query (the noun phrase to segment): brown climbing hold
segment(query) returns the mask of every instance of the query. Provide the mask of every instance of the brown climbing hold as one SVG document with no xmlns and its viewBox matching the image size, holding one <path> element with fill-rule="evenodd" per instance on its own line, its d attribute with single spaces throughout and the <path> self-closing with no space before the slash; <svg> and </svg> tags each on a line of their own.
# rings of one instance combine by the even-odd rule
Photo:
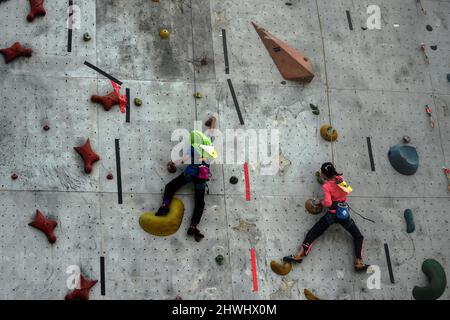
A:
<svg viewBox="0 0 450 320">
<path fill-rule="evenodd" d="M 86 278 L 82 275 L 80 275 L 80 279 L 79 288 L 77 288 L 70 293 L 65 296 L 65 300 L 89 300 L 90 290 L 98 281 L 99 280 L 93 280 Z"/>
<path fill-rule="evenodd" d="M 44 16 L 46 15 L 46 11 L 44 7 L 44 0 L 30 0 L 30 5 L 31 7 L 30 12 L 27 16 L 27 20 L 30 22 L 31 22 L 38 16 Z"/>
<path fill-rule="evenodd" d="M 217 121 L 217 119 L 213 116 L 211 117 L 205 122 L 205 126 L 208 128 L 213 129 L 215 129 Z"/>
<path fill-rule="evenodd" d="M 292 264 L 288 262 L 279 263 L 273 260 L 272 260 L 270 264 L 272 271 L 279 275 L 284 276 L 288 274 L 292 269 Z"/>
<path fill-rule="evenodd" d="M 92 170 L 93 163 L 101 159 L 100 158 L 93 150 L 90 144 L 90 139 L 87 139 L 86 143 L 82 146 L 78 147 L 74 147 L 74 148 L 84 161 L 85 172 L 89 174 Z"/>
<path fill-rule="evenodd" d="M 49 131 L 50 129 L 49 125 L 45 125 L 43 128 L 44 131 Z"/>
<path fill-rule="evenodd" d="M 275 37 L 264 29 L 252 22 L 252 23 L 265 46 L 284 79 L 289 80 L 310 83 L 314 77 L 314 73 L 312 65 L 309 59 L 303 56 L 301 53 L 284 42 Z"/>
<path fill-rule="evenodd" d="M 19 176 L 15 173 L 14 172 L 11 176 L 12 181 L 13 180 L 16 180 L 18 177 Z"/>
<path fill-rule="evenodd" d="M 318 297 L 313 294 L 310 290 L 306 289 L 304 289 L 304 294 L 308 301 L 309 300 L 321 300 Z"/>
<path fill-rule="evenodd" d="M 173 161 L 169 161 L 169 163 L 167 165 L 167 169 L 169 173 L 175 173 L 176 171 L 177 170 L 175 165 Z"/>
<path fill-rule="evenodd" d="M 31 57 L 32 55 L 32 49 L 28 48 L 24 48 L 19 42 L 15 42 L 12 46 L 8 48 L 0 49 L 0 53 L 2 53 L 4 57 L 5 63 L 7 64 L 19 57 Z"/>
<path fill-rule="evenodd" d="M 323 125 L 320 130 L 320 133 L 323 139 L 324 139 L 327 141 L 332 142 L 337 140 L 338 136 L 337 130 L 332 127 L 333 126 L 326 124 L 328 125 Z"/>
<path fill-rule="evenodd" d="M 118 105 L 120 101 L 118 96 L 115 92 L 111 92 L 104 96 L 95 95 L 91 96 L 91 101 L 95 103 L 99 103 L 103 105 L 105 111 L 109 111 L 114 105 Z"/>
<path fill-rule="evenodd" d="M 57 224 L 57 222 L 53 220 L 47 218 L 38 210 L 36 210 L 36 214 L 35 218 L 33 222 L 29 223 L 29 226 L 31 226 L 41 231 L 46 235 L 48 240 L 51 244 L 55 243 L 57 238 L 56 237 L 54 233 L 54 229 L 56 228 Z"/>
<path fill-rule="evenodd" d="M 305 203 L 305 209 L 311 214 L 318 214 L 322 212 L 323 210 L 323 204 L 315 205 L 312 199 L 308 199 Z"/>
</svg>

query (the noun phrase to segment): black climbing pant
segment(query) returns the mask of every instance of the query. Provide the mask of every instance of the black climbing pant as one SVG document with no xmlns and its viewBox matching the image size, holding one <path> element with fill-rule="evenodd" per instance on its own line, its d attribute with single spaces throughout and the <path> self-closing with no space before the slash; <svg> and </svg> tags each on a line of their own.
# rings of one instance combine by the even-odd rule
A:
<svg viewBox="0 0 450 320">
<path fill-rule="evenodd" d="M 200 222 L 204 209 L 205 204 L 204 200 L 206 187 L 206 182 L 195 177 L 193 177 L 185 173 L 183 173 L 174 179 L 166 185 L 164 193 L 163 204 L 169 204 L 177 190 L 178 190 L 189 182 L 193 182 L 195 191 L 195 202 L 194 209 L 192 217 L 191 222 L 196 225 Z"/>
<path fill-rule="evenodd" d="M 311 249 L 314 241 L 324 233 L 328 228 L 330 226 L 336 223 L 340 224 L 342 226 L 350 233 L 353 238 L 354 244 L 355 255 L 357 259 L 362 259 L 362 252 L 363 242 L 364 238 L 360 231 L 356 225 L 353 219 L 345 220 L 338 220 L 335 213 L 327 212 L 308 232 L 303 243 L 303 247 L 305 251 L 305 255 L 307 255 Z"/>
</svg>

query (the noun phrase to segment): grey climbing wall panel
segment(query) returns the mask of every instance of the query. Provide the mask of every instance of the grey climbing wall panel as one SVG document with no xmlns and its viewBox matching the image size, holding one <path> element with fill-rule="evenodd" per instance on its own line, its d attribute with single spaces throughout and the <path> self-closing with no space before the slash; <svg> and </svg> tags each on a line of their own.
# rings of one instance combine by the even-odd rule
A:
<svg viewBox="0 0 450 320">
<path fill-rule="evenodd" d="M 67 20 L 69 15 L 68 10 L 68 1 L 50 1 L 45 4 L 47 14 L 45 18 L 37 18 L 31 23 L 27 22 L 26 17 L 29 11 L 29 1 L 25 0 L 17 1 L 8 1 L 1 4 L 2 18 L 0 22 L 0 28 L 2 32 L 0 43 L 1 48 L 9 47 L 18 40 L 24 46 L 33 48 L 33 59 L 18 61 L 11 65 L 1 64 L 0 70 L 1 74 L 31 75 L 39 75 L 63 77 L 95 77 L 97 73 L 81 65 L 86 60 L 95 63 L 97 54 L 96 43 L 95 0 L 73 0 L 80 10 L 74 9 L 80 22 L 80 29 L 76 29 L 75 24 L 73 31 L 72 52 L 67 52 L 68 40 Z M 84 42 L 82 38 L 86 32 L 92 35 L 94 40 L 90 42 Z"/>
<path fill-rule="evenodd" d="M 442 166 L 450 166 L 450 138 L 448 64 L 450 9 L 449 1 L 423 0 L 426 16 L 417 9 L 415 0 L 378 1 L 382 15 L 382 30 L 364 30 L 369 0 L 228 1 L 206 0 L 135 1 L 131 6 L 127 0 L 73 1 L 81 9 L 80 28 L 74 29 L 72 53 L 67 53 L 67 2 L 46 1 L 47 16 L 27 23 L 28 0 L 2 2 L 0 6 L 0 47 L 9 47 L 15 40 L 34 49 L 34 56 L 6 65 L 0 60 L 0 144 L 0 234 L 1 240 L 0 299 L 63 299 L 68 290 L 66 268 L 76 264 L 88 278 L 100 280 L 100 256 L 105 256 L 106 296 L 100 295 L 100 282 L 91 291 L 91 299 L 235 299 L 305 299 L 302 289 L 309 289 L 322 299 L 411 299 L 412 288 L 427 282 L 420 269 L 422 261 L 431 257 L 439 261 L 449 275 L 448 222 L 449 196 Z M 243 163 L 213 163 L 204 216 L 199 227 L 207 238 L 198 244 L 186 234 L 193 208 L 193 186 L 183 187 L 177 195 L 187 206 L 180 231 L 169 237 L 155 237 L 144 232 L 137 223 L 141 213 L 158 209 L 165 184 L 182 171 L 170 175 L 165 168 L 175 142 L 169 138 L 175 129 L 192 129 L 197 121 L 202 125 L 209 116 L 217 117 L 219 129 L 279 129 L 280 137 L 279 174 L 261 175 L 262 164 L 249 165 L 251 200 L 246 202 Z M 295 251 L 310 227 L 320 218 L 305 212 L 304 203 L 308 198 L 322 196 L 314 175 L 322 162 L 333 160 L 354 188 L 350 202 L 352 208 L 377 223 L 373 224 L 352 214 L 365 237 L 364 250 L 367 262 L 381 267 L 381 289 L 367 289 L 368 274 L 353 273 L 353 241 L 340 226 L 332 226 L 315 244 L 308 258 L 284 277 L 273 274 L 269 263 Z M 252 20 L 311 59 L 317 76 L 307 85 L 284 81 L 252 25 Z M 131 122 L 116 106 L 107 112 L 89 100 L 91 95 L 112 92 L 111 82 L 82 64 L 88 61 L 123 81 L 131 93 Z M 409 135 L 419 152 L 421 164 L 415 176 L 405 177 L 396 172 L 387 161 L 388 147 L 401 141 L 403 135 Z M 58 221 L 57 241 L 52 247 L 41 232 L 28 226 L 37 208 Z M 88 137 L 101 158 L 90 175 L 83 173 L 83 163 L 73 149 Z M 118 205 L 115 139 L 120 139 L 123 203 Z M 339 130 L 339 139 L 331 145 L 320 137 L 319 128 L 329 122 Z M 256 251 L 259 292 L 253 292 L 250 248 Z M 409 207 L 413 212 L 417 231 L 408 235 L 402 212 Z M 240 125 L 227 81 L 231 78 L 245 123 Z M 390 283 L 383 243 L 389 245 L 396 284 Z M 222 29 L 226 29 L 230 74 L 225 74 Z M 431 105 L 438 126 L 432 130 L 423 106 Z M 365 138 L 371 137 L 375 167 L 372 173 Z M 159 39 L 159 28 L 167 28 L 171 33 L 170 39 Z M 354 29 L 350 31 L 345 10 L 350 10 Z M 320 116 L 312 115 L 310 103 L 320 107 Z M 226 258 L 221 267 L 214 260 L 219 253 Z M 426 44 L 427 62 L 419 47 L 422 42 Z M 93 37 L 89 43 L 81 39 L 86 31 Z M 229 184 L 230 176 L 238 176 L 238 185 Z M 133 98 L 143 99 L 143 106 L 135 107 Z M 193 97 L 195 91 L 203 95 L 199 100 Z M 9 178 L 14 172 L 19 176 L 16 181 Z M 441 299 L 450 299 L 449 289 Z M 42 131 L 47 123 L 51 130 Z M 111 172 L 114 180 L 105 178 Z"/>
</svg>

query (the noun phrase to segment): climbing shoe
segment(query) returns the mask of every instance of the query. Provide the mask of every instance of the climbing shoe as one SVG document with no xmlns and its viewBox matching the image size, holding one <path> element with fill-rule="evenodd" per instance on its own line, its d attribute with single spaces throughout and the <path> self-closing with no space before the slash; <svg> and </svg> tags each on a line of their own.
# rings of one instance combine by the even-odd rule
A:
<svg viewBox="0 0 450 320">
<path fill-rule="evenodd" d="M 285 262 L 294 263 L 301 263 L 303 259 L 295 259 L 293 255 L 289 255 L 291 256 L 287 256 L 283 257 L 283 261 Z"/>
<path fill-rule="evenodd" d="M 155 214 L 155 216 L 164 216 L 168 214 L 170 210 L 169 207 L 170 206 L 161 206 Z"/>
<path fill-rule="evenodd" d="M 356 272 L 366 272 L 367 270 L 370 266 L 370 265 L 365 264 L 365 265 L 361 267 L 357 267 L 356 264 L 354 268 Z"/>
<path fill-rule="evenodd" d="M 204 235 L 200 233 L 201 232 L 197 229 L 192 227 L 190 227 L 187 232 L 188 235 L 194 236 L 194 239 L 198 242 L 200 242 L 204 237 Z"/>
</svg>

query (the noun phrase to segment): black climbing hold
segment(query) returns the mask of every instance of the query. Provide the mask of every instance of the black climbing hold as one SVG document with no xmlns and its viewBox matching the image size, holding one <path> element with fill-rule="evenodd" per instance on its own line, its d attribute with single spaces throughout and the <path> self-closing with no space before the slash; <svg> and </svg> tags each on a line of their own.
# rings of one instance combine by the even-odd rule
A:
<svg viewBox="0 0 450 320">
<path fill-rule="evenodd" d="M 286 2 L 285 5 L 290 6 L 292 6 L 292 3 L 288 2 Z"/>
<path fill-rule="evenodd" d="M 425 274 L 429 280 L 429 284 L 423 287 L 414 286 L 413 291 L 413 297 L 417 300 L 435 300 L 439 298 L 444 292 L 446 288 L 447 284 L 446 276 L 445 271 L 440 263 L 433 259 L 428 259 L 423 262 L 422 266 L 422 270 Z"/>
<path fill-rule="evenodd" d="M 11 179 L 14 180 L 16 180 L 18 177 L 18 175 L 14 173 L 11 175 Z"/>
<path fill-rule="evenodd" d="M 411 142 L 411 137 L 407 135 L 404 135 L 402 139 L 405 144 L 407 144 Z"/>
<path fill-rule="evenodd" d="M 89 33 L 85 33 L 83 36 L 83 40 L 86 41 L 86 42 L 91 40 L 91 37 Z"/>
<path fill-rule="evenodd" d="M 437 45 L 434 45 L 430 46 L 431 49 L 435 51 L 437 50 Z"/>
<path fill-rule="evenodd" d="M 415 223 L 413 218 L 413 214 L 411 209 L 407 209 L 404 211 L 404 215 L 407 225 L 407 233 L 411 233 L 415 231 Z"/>
<path fill-rule="evenodd" d="M 426 30 L 431 32 L 433 29 L 431 25 L 427 25 L 426 28 Z"/>
<path fill-rule="evenodd" d="M 418 169 L 419 165 L 419 156 L 417 152 L 416 148 L 408 145 L 396 145 L 391 147 L 388 153 L 388 157 L 391 164 L 395 170 L 404 175 L 412 175 L 416 173 Z"/>
<path fill-rule="evenodd" d="M 51 128 L 47 125 L 46 124 L 43 128 L 44 131 L 49 131 L 50 129 Z"/>
<path fill-rule="evenodd" d="M 224 259 L 223 255 L 217 255 L 215 259 L 215 260 L 218 265 L 222 265 L 224 261 Z"/>
<path fill-rule="evenodd" d="M 286 85 L 286 81 L 281 81 L 281 83 L 282 85 Z"/>
<path fill-rule="evenodd" d="M 449 83 L 450 81 L 450 74 L 447 74 L 447 79 Z"/>
<path fill-rule="evenodd" d="M 230 183 L 233 184 L 237 184 L 238 182 L 238 178 L 234 176 L 233 175 L 230 179 Z"/>
<path fill-rule="evenodd" d="M 361 29 L 365 31 L 366 30 L 369 28 L 365 27 L 361 27 Z"/>
</svg>

